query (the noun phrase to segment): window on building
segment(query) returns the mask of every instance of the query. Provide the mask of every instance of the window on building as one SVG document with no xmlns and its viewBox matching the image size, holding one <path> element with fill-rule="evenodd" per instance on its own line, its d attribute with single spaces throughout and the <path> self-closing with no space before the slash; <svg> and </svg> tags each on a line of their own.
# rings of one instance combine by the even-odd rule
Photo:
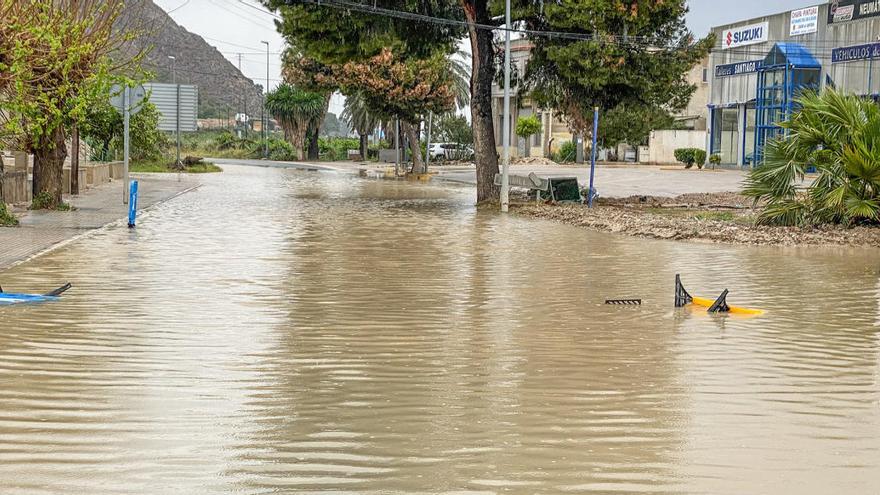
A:
<svg viewBox="0 0 880 495">
<path fill-rule="evenodd" d="M 703 68 L 702 71 L 702 81 L 703 83 L 707 83 L 709 82 L 708 77 L 708 68 Z"/>
</svg>

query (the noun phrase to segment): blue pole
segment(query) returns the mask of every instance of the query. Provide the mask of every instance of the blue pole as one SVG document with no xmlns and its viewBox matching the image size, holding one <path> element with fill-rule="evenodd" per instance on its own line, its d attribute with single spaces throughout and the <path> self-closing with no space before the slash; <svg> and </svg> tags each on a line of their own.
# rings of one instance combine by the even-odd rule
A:
<svg viewBox="0 0 880 495">
<path fill-rule="evenodd" d="M 129 214 L 128 221 L 128 228 L 135 228 L 136 224 L 137 203 L 138 197 L 138 181 L 132 181 L 130 188 Z"/>
<path fill-rule="evenodd" d="M 597 154 L 597 138 L 599 118 L 599 111 L 598 107 L 594 107 L 594 117 L 592 135 L 591 165 L 588 195 L 588 205 L 591 209 L 594 195 L 594 177 Z"/>
</svg>

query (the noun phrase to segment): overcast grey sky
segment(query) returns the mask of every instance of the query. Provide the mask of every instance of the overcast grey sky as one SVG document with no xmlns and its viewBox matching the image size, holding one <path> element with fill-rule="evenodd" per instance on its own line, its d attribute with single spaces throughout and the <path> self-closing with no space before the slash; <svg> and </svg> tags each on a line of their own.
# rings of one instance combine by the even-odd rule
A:
<svg viewBox="0 0 880 495">
<path fill-rule="evenodd" d="M 175 21 L 190 31 L 200 35 L 225 55 L 228 59 L 238 66 L 240 53 L 242 73 L 261 84 L 265 84 L 266 65 L 265 46 L 260 41 L 268 41 L 270 45 L 269 77 L 271 88 L 280 82 L 280 53 L 283 48 L 283 40 L 275 30 L 272 15 L 265 13 L 257 0 L 154 0 L 156 4 L 168 12 Z M 698 35 L 705 35 L 711 26 L 729 23 L 749 18 L 822 3 L 802 0 L 691 0 L 689 4 L 691 11 L 688 17 L 688 27 Z M 341 112 L 342 98 L 334 98 L 330 108 L 335 114 Z"/>
</svg>

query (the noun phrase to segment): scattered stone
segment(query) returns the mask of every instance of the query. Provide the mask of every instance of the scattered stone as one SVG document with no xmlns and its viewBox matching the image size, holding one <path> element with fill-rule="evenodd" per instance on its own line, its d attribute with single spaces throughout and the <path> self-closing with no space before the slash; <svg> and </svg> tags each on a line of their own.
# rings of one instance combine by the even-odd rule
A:
<svg viewBox="0 0 880 495">
<path fill-rule="evenodd" d="M 828 225 L 806 228 L 793 227 L 755 226 L 753 221 L 761 207 L 753 205 L 752 200 L 737 193 L 714 194 L 688 194 L 673 198 L 662 198 L 647 196 L 635 196 L 628 198 L 601 198 L 593 209 L 577 204 L 526 204 L 512 205 L 513 211 L 524 216 L 547 219 L 600 231 L 620 233 L 641 237 L 704 242 L 761 245 L 815 245 L 880 246 L 880 227 L 863 226 L 851 227 Z M 668 208 L 669 205 L 686 205 L 686 208 Z"/>
</svg>

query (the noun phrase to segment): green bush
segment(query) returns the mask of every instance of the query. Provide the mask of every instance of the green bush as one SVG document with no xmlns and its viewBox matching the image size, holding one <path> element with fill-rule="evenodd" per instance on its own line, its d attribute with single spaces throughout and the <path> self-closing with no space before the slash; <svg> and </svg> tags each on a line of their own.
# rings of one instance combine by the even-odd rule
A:
<svg viewBox="0 0 880 495">
<path fill-rule="evenodd" d="M 558 152 L 554 153 L 551 157 L 553 160 L 559 163 L 571 162 L 575 160 L 577 151 L 577 144 L 573 141 L 567 141 L 562 144 L 559 149 Z"/>
<path fill-rule="evenodd" d="M 13 226 L 17 226 L 19 223 L 18 219 L 11 213 L 7 207 L 6 203 L 0 201 L 0 226 L 4 226 L 8 227 Z"/>
<path fill-rule="evenodd" d="M 360 145 L 359 140 L 354 138 L 319 138 L 319 156 L 321 160 L 330 161 L 348 160 L 348 150 L 360 150 Z"/>
<path fill-rule="evenodd" d="M 677 161 L 684 163 L 686 169 L 690 169 L 696 163 L 701 170 L 706 160 L 706 151 L 696 148 L 679 148 L 674 151 L 674 155 Z"/>
<path fill-rule="evenodd" d="M 297 160 L 297 156 L 294 147 L 288 142 L 282 139 L 274 138 L 270 137 L 268 141 L 268 159 L 276 161 L 292 161 Z M 253 154 L 257 157 L 263 157 L 264 151 L 265 141 L 260 141 L 253 149 Z"/>
<path fill-rule="evenodd" d="M 515 128 L 516 135 L 522 138 L 527 138 L 540 132 L 542 127 L 539 119 L 533 115 L 534 116 L 523 117 L 519 118 L 516 123 L 516 130 Z"/>
</svg>

